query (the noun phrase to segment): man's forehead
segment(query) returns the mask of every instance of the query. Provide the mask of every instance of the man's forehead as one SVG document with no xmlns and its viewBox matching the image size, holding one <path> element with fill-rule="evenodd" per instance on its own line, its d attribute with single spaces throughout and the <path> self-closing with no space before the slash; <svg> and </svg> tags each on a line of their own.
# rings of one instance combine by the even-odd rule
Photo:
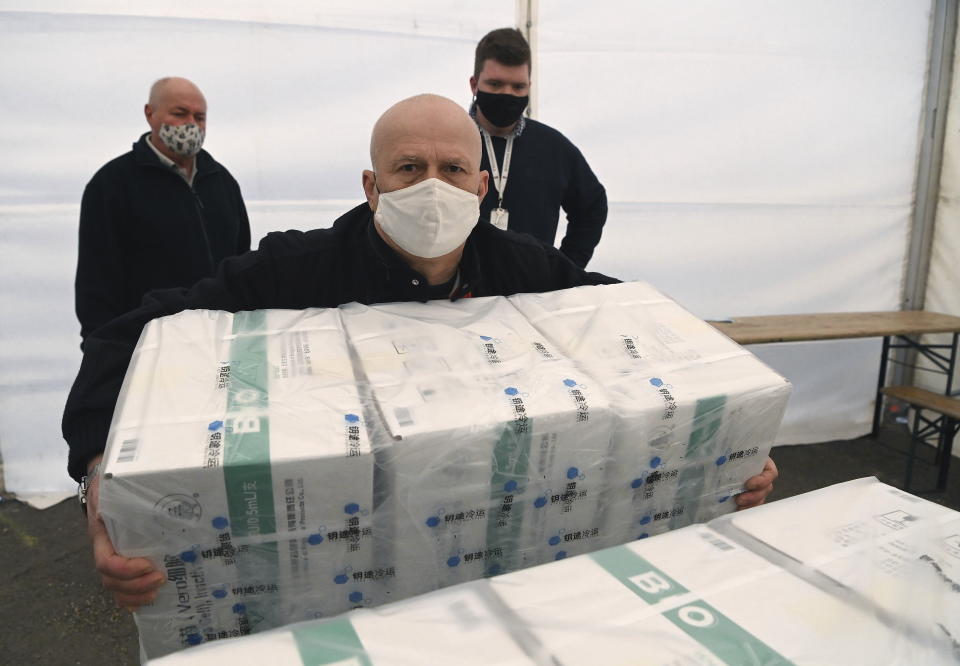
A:
<svg viewBox="0 0 960 666">
<path fill-rule="evenodd" d="M 391 161 L 411 160 L 416 161 L 429 161 L 433 160 L 454 161 L 469 161 L 470 147 L 468 140 L 447 140 L 410 137 L 400 137 L 385 141 L 383 154 L 385 158 Z"/>
<path fill-rule="evenodd" d="M 166 90 L 161 97 L 160 103 L 170 108 L 177 107 L 181 107 L 193 110 L 206 110 L 206 101 L 203 95 L 198 90 L 188 87 L 176 87 L 171 89 Z"/>
<path fill-rule="evenodd" d="M 479 79 L 495 79 L 513 82 L 529 82 L 530 78 L 530 68 L 529 64 L 515 65 L 506 65 L 492 58 L 489 58 L 484 61 L 483 66 L 479 74 Z"/>
</svg>

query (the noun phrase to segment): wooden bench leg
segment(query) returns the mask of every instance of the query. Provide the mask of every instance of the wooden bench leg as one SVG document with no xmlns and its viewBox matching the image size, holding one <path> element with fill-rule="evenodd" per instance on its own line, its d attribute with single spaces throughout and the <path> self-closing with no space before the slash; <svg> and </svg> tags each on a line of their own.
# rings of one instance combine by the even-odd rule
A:
<svg viewBox="0 0 960 666">
<path fill-rule="evenodd" d="M 944 416 L 941 431 L 941 441 L 943 444 L 937 482 L 937 491 L 944 491 L 946 488 L 952 454 L 953 440 L 960 423 Z"/>
<path fill-rule="evenodd" d="M 914 409 L 914 421 L 911 433 L 910 444 L 905 475 L 904 488 L 905 492 L 910 492 L 910 486 L 912 474 L 914 459 L 916 455 L 917 444 L 919 437 L 920 413 L 921 409 Z"/>
</svg>

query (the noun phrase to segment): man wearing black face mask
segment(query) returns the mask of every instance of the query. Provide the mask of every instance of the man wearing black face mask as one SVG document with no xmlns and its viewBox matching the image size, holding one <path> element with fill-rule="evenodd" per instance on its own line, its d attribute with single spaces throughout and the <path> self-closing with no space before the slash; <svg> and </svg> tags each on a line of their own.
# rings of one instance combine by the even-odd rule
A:
<svg viewBox="0 0 960 666">
<path fill-rule="evenodd" d="M 490 174 L 490 188 L 481 205 L 481 214 L 496 226 L 530 234 L 551 246 L 555 242 L 560 208 L 566 212 L 569 221 L 559 249 L 576 264 L 585 268 L 600 238 L 607 214 L 606 193 L 579 150 L 557 130 L 522 115 L 529 102 L 531 51 L 519 30 L 504 28 L 489 33 L 477 44 L 474 73 L 469 81 L 475 100 L 470 111 L 480 129 L 484 143 L 481 168 Z"/>
</svg>

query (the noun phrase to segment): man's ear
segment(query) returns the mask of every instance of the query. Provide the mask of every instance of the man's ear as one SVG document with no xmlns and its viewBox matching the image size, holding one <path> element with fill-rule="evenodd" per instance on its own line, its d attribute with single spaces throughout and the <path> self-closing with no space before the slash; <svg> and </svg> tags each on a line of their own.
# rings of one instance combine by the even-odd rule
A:
<svg viewBox="0 0 960 666">
<path fill-rule="evenodd" d="M 478 199 L 482 202 L 488 190 L 488 182 L 489 174 L 485 169 L 480 172 L 480 186 L 478 192 Z"/>
<path fill-rule="evenodd" d="M 471 76 L 469 80 L 470 89 L 473 96 L 476 96 L 477 91 L 478 87 L 478 80 L 476 76 Z"/>
<path fill-rule="evenodd" d="M 149 103 L 144 105 L 144 115 L 149 125 L 150 120 L 153 113 L 153 109 Z"/>
<path fill-rule="evenodd" d="M 368 170 L 364 170 L 362 173 L 362 186 L 370 209 L 374 212 L 377 210 L 378 200 L 379 195 L 377 191 L 375 172 Z"/>
</svg>

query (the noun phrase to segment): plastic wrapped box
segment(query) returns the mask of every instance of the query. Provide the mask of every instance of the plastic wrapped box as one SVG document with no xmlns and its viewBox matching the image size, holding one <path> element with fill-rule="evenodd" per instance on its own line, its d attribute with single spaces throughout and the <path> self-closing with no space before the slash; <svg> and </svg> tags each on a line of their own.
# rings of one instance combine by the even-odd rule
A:
<svg viewBox="0 0 960 666">
<path fill-rule="evenodd" d="M 960 513 L 881 483 L 872 477 L 839 484 L 728 517 L 717 527 L 739 538 L 749 537 L 834 582 L 851 601 L 874 609 L 902 631 L 915 634 L 923 641 L 949 641 L 960 647 Z"/>
<path fill-rule="evenodd" d="M 645 285 L 622 285 L 539 296 L 343 306 L 337 310 L 269 311 L 228 314 L 192 310 L 148 324 L 132 360 L 111 429 L 100 506 L 119 553 L 152 557 L 171 578 L 155 604 L 137 613 L 143 643 L 150 658 L 189 645 L 397 600 L 445 586 L 564 558 L 711 518 L 732 509 L 731 495 L 763 464 L 789 391 L 789 384 L 736 345 Z"/>
<path fill-rule="evenodd" d="M 731 499 L 746 479 L 760 472 L 775 438 L 790 394 L 790 384 L 743 348 L 644 282 L 593 287 L 589 286 L 540 294 L 517 294 L 509 299 L 558 350 L 606 388 L 616 417 L 611 455 L 618 463 L 610 467 L 608 497 L 604 505 L 609 543 L 618 543 L 707 520 L 735 509 Z"/>
<path fill-rule="evenodd" d="M 100 509 L 118 553 L 152 558 L 170 578 L 156 602 L 136 615 L 147 654 L 160 653 L 215 637 L 233 636 L 348 609 L 357 595 L 376 595 L 371 578 L 356 580 L 352 573 L 374 570 L 372 537 L 373 459 L 346 344 L 337 310 L 229 312 L 188 311 L 149 323 L 132 359 L 112 425 L 100 490 Z"/>
<path fill-rule="evenodd" d="M 369 306 L 351 304 L 340 308 L 359 371 L 385 426 L 375 446 L 385 481 L 384 501 L 377 506 L 378 530 L 396 534 L 389 557 L 402 573 L 392 583 L 401 597 L 590 550 L 592 540 L 599 540 L 599 498 L 605 482 L 612 422 L 605 393 L 571 363 L 549 347 L 540 334 L 504 298 L 477 298 L 454 303 L 439 301 Z"/>
<path fill-rule="evenodd" d="M 297 625 L 261 635 L 185 651 L 160 660 L 159 664 L 203 664 L 226 659 L 238 665 L 262 663 L 265 659 L 292 664 L 361 664 L 372 666 L 427 664 L 564 664 L 568 666 L 697 664 L 720 666 L 727 664 L 851 664 L 912 663 L 936 665 L 954 663 L 957 656 L 946 637 L 917 636 L 903 623 L 892 623 L 874 608 L 838 593 L 834 585 L 811 569 L 773 551 L 755 551 L 749 538 L 743 543 L 701 524 L 651 538 L 481 581 L 475 581 L 369 611 L 355 611 L 331 620 Z M 801 531 L 816 519 L 809 513 L 791 526 Z M 905 597 L 900 612 L 908 616 L 918 610 Z M 952 593 L 942 588 L 939 599 Z"/>
</svg>

